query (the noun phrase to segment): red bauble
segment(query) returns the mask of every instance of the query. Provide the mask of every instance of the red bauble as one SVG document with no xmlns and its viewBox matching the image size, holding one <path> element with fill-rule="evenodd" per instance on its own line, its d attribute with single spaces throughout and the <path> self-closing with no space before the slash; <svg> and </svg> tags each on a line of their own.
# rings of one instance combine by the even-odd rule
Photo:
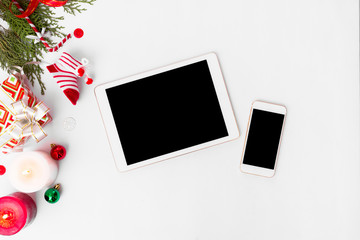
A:
<svg viewBox="0 0 360 240">
<path fill-rule="evenodd" d="M 66 150 L 63 146 L 59 145 L 52 144 L 51 146 L 52 148 L 50 152 L 51 157 L 55 160 L 62 160 L 66 155 Z"/>
<path fill-rule="evenodd" d="M 0 175 L 4 175 L 6 171 L 6 168 L 2 165 L 0 165 Z"/>
</svg>

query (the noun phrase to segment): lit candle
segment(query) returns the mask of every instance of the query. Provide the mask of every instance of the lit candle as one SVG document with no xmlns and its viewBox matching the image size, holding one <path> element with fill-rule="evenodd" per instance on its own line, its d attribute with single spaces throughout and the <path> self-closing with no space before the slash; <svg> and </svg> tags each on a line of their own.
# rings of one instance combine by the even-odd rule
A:
<svg viewBox="0 0 360 240">
<path fill-rule="evenodd" d="M 17 155 L 11 160 L 11 164 L 9 168 L 8 173 L 9 179 L 14 188 L 15 188 L 19 191 L 29 193 L 38 191 L 53 184 L 57 176 L 58 172 L 58 165 L 56 161 L 52 159 L 50 155 L 44 152 L 38 151 L 34 151 L 30 152 L 25 152 Z"/>
<path fill-rule="evenodd" d="M 36 205 L 34 201 L 31 197 L 24 193 L 17 192 L 7 196 L 0 198 L 0 235 L 13 235 L 20 231 L 24 227 L 29 225 L 34 219 L 36 215 L 37 209 Z"/>
</svg>

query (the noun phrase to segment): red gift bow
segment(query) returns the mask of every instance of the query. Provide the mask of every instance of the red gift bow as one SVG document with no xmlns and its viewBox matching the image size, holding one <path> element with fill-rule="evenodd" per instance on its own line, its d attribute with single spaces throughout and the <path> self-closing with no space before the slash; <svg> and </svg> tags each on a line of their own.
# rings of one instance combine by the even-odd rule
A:
<svg viewBox="0 0 360 240">
<path fill-rule="evenodd" d="M 53 7 L 57 7 L 64 6 L 67 2 L 68 0 L 61 1 L 55 0 L 30 0 L 29 4 L 27 8 L 22 14 L 18 15 L 13 14 L 19 18 L 23 18 L 27 17 L 33 13 L 37 7 L 40 2 L 46 5 Z M 16 0 L 12 0 L 9 7 L 11 12 L 13 11 L 11 9 L 13 2 Z"/>
</svg>

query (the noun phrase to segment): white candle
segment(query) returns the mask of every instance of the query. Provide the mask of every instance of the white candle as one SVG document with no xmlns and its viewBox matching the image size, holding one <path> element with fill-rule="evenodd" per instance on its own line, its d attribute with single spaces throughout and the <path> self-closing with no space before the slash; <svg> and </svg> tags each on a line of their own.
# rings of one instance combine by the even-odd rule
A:
<svg viewBox="0 0 360 240">
<path fill-rule="evenodd" d="M 11 160 L 11 164 L 9 168 L 8 173 L 9 179 L 14 188 L 21 192 L 29 193 L 38 191 L 53 184 L 57 176 L 58 172 L 58 166 L 57 162 L 50 157 L 50 154 L 44 152 L 38 151 L 33 151 L 31 152 L 26 152 L 18 154 Z"/>
</svg>

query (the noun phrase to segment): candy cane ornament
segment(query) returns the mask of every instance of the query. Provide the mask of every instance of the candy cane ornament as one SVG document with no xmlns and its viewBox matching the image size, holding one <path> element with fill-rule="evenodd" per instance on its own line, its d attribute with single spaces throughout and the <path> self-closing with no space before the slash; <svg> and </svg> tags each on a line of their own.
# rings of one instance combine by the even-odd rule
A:
<svg viewBox="0 0 360 240">
<path fill-rule="evenodd" d="M 48 49 L 49 52 L 54 52 L 58 51 L 58 49 L 62 47 L 65 42 L 72 37 L 72 35 L 77 38 L 81 38 L 84 34 L 83 30 L 80 28 L 78 28 L 74 30 L 73 34 L 69 34 L 60 42 L 53 48 Z"/>
<path fill-rule="evenodd" d="M 41 34 L 33 23 L 28 16 L 24 16 L 26 17 L 22 17 L 27 21 L 38 37 L 39 39 L 44 45 L 49 52 L 55 52 L 59 50 L 67 40 L 69 40 L 74 34 L 74 37 L 79 38 L 80 38 L 84 35 L 84 31 L 80 28 L 75 29 L 73 33 L 68 34 L 65 38 L 61 39 L 63 40 L 57 44 L 54 48 L 50 48 L 50 47 L 46 41 L 43 37 L 43 35 Z M 14 4 L 23 15 L 24 11 L 17 1 L 13 1 Z M 10 9 L 11 11 L 11 7 L 10 5 Z"/>
</svg>

